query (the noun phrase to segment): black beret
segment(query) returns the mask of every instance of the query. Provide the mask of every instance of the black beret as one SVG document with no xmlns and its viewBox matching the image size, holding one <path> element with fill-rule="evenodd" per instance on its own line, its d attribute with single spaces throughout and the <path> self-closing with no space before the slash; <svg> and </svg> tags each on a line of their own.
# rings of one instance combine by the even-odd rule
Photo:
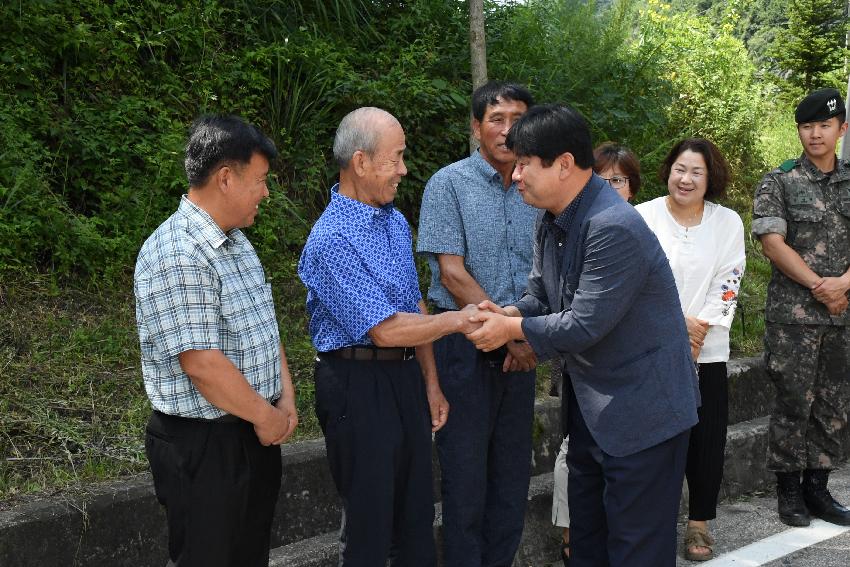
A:
<svg viewBox="0 0 850 567">
<path fill-rule="evenodd" d="M 795 112 L 795 120 L 797 124 L 826 120 L 845 111 L 844 103 L 838 90 L 830 88 L 816 90 L 811 93 L 802 100 L 798 105 Z"/>
</svg>

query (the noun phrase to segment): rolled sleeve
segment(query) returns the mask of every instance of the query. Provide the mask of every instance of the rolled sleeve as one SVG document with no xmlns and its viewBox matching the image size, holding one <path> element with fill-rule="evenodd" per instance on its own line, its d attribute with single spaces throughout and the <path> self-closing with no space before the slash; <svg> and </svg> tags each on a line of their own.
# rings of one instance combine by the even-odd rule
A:
<svg viewBox="0 0 850 567">
<path fill-rule="evenodd" d="M 149 341 L 167 358 L 188 350 L 204 350 L 221 348 L 219 325 L 221 315 L 220 292 L 220 283 L 211 270 L 198 266 L 195 260 L 190 258 L 178 258 L 173 262 L 163 263 L 146 278 L 136 283 L 137 307 Z"/>
<path fill-rule="evenodd" d="M 760 236 L 773 233 L 782 235 L 783 237 L 787 236 L 787 222 L 784 218 L 776 217 L 753 218 L 751 231 L 754 236 Z"/>
<path fill-rule="evenodd" d="M 466 249 L 463 222 L 461 216 L 459 203 L 452 183 L 448 175 L 437 173 L 429 180 L 426 186 L 421 203 L 417 247 L 417 253 L 448 254 L 466 256 Z"/>
<path fill-rule="evenodd" d="M 787 236 L 787 215 L 783 193 L 782 184 L 771 174 L 767 174 L 756 191 L 753 203 L 753 217 L 751 231 L 757 237 L 766 234 L 775 233 Z"/>
</svg>

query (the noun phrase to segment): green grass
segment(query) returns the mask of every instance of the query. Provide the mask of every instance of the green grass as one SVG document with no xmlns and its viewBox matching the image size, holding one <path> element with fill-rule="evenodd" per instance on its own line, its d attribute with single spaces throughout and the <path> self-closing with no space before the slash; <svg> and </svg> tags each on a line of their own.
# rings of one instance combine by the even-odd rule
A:
<svg viewBox="0 0 850 567">
<path fill-rule="evenodd" d="M 136 472 L 146 467 L 140 433 L 148 410 L 139 376 L 138 346 L 133 323 L 132 303 L 125 295 L 70 287 L 57 287 L 49 277 L 30 273 L 4 273 L 0 283 L 0 453 L 0 497 Z"/>
<path fill-rule="evenodd" d="M 0 501 L 24 494 L 117 477 L 148 470 L 143 447 L 143 429 L 150 412 L 141 377 L 131 280 L 126 281 L 107 291 L 73 284 L 57 285 L 51 277 L 33 273 L 7 272 L 0 275 Z M 313 410 L 312 363 L 315 355 L 307 335 L 303 288 L 293 273 L 296 258 L 276 277 L 272 277 L 281 330 L 297 392 L 300 423 L 294 439 L 317 437 L 320 431 Z"/>
</svg>

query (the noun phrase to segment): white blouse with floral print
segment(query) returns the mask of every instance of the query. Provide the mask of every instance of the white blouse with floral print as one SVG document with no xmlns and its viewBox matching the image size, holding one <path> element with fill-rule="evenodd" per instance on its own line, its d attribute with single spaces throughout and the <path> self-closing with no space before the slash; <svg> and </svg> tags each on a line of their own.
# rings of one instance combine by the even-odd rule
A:
<svg viewBox="0 0 850 567">
<path fill-rule="evenodd" d="M 699 225 L 687 228 L 678 224 L 671 215 L 665 203 L 665 196 L 635 206 L 638 211 L 656 235 L 670 262 L 684 313 L 709 322 L 709 330 L 698 359 L 699 363 L 724 362 L 729 360 L 729 335 L 745 265 L 744 229 L 740 216 L 734 211 L 706 200 L 702 219 Z"/>
</svg>

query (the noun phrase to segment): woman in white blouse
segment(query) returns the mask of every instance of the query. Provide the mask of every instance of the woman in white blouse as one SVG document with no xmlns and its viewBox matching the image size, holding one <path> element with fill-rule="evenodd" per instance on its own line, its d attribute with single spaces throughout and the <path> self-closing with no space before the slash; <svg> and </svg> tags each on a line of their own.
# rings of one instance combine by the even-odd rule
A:
<svg viewBox="0 0 850 567">
<path fill-rule="evenodd" d="M 657 236 L 668 258 L 674 275 L 686 321 L 694 359 L 698 364 L 699 383 L 702 405 L 699 409 L 699 421 L 691 433 L 686 471 L 689 493 L 689 521 L 685 536 L 685 558 L 702 562 L 712 557 L 714 540 L 708 533 L 708 520 L 714 519 L 723 469 L 728 413 L 728 392 L 726 362 L 729 358 L 729 336 L 745 262 L 744 231 L 742 221 L 737 213 L 711 201 L 724 195 L 729 176 L 728 165 L 718 149 L 708 140 L 695 138 L 684 140 L 675 145 L 663 162 L 660 171 L 661 180 L 667 184 L 669 194 L 635 206 Z"/>
</svg>

